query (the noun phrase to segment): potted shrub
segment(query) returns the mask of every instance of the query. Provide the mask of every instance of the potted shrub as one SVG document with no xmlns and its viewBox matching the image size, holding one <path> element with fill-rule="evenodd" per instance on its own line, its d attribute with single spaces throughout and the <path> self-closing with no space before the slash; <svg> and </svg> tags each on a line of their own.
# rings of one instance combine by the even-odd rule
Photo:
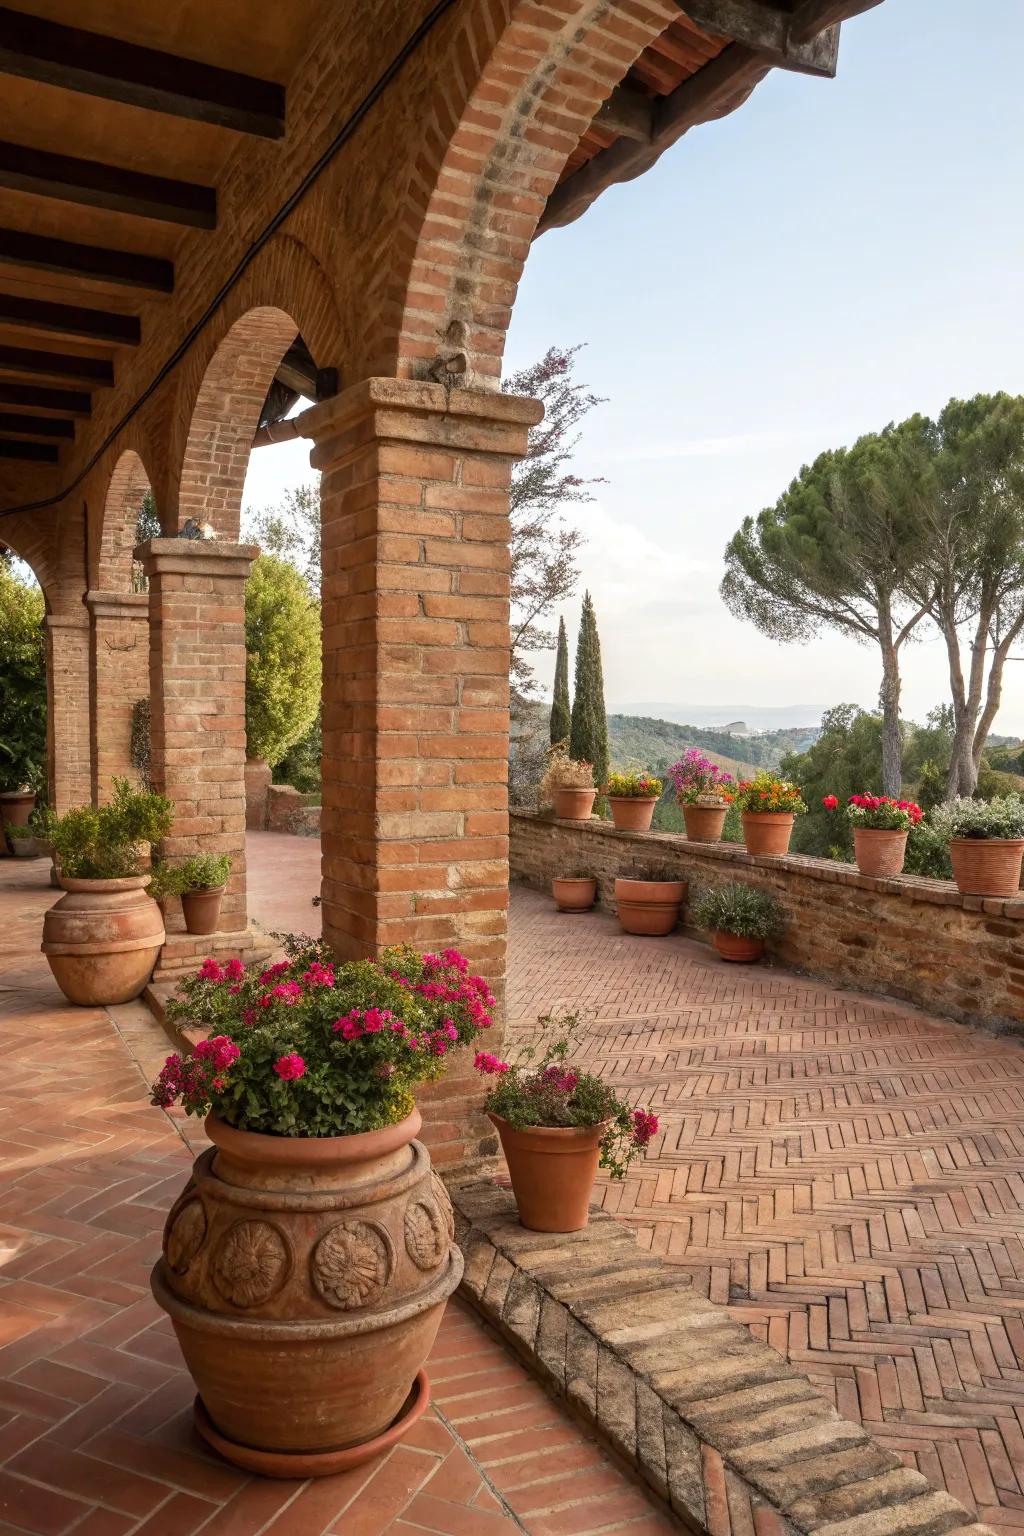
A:
<svg viewBox="0 0 1024 1536">
<path fill-rule="evenodd" d="M 1019 891 L 1024 840 L 1024 799 L 1017 794 L 984 801 L 962 798 L 937 808 L 932 815 L 933 825 L 947 837 L 954 878 L 959 890 L 964 894 L 1016 897 Z"/>
<path fill-rule="evenodd" d="M 681 906 L 686 896 L 687 882 L 673 877 L 670 873 L 656 869 L 646 870 L 640 869 L 629 876 L 616 878 L 614 888 L 619 921 L 624 932 L 644 936 L 663 936 L 671 933 L 678 923 Z"/>
<path fill-rule="evenodd" d="M 217 932 L 222 901 L 231 867 L 231 859 L 226 855 L 201 854 L 188 858 L 178 866 L 162 862 L 154 872 L 149 893 L 160 902 L 173 895 L 180 898 L 187 932 L 196 935 L 209 935 Z"/>
<path fill-rule="evenodd" d="M 750 854 L 765 856 L 781 856 L 787 853 L 795 817 L 807 810 L 798 786 L 763 769 L 752 780 L 739 781 L 734 798 L 741 811 L 745 845 Z"/>
<path fill-rule="evenodd" d="M 407 948 L 385 950 L 378 959 L 334 964 L 324 943 L 287 938 L 285 960 L 266 969 L 208 959 L 168 1005 L 168 1017 L 210 1031 L 188 1056 L 170 1055 L 153 1088 L 153 1102 L 203 1115 L 213 1148 L 201 1154 L 166 1223 L 162 1256 L 152 1274 L 153 1295 L 169 1316 L 198 1391 L 195 1422 L 203 1437 L 234 1464 L 263 1475 L 300 1478 L 331 1475 L 379 1454 L 404 1434 L 430 1400 L 423 1366 L 463 1267 L 446 1193 L 417 1137 L 422 1122 L 412 1094 L 417 1084 L 441 1078 L 456 1051 L 490 1024 L 494 997 L 456 950 L 422 956 Z"/>
<path fill-rule="evenodd" d="M 633 1108 L 606 1082 L 572 1062 L 571 1053 L 581 1022 L 578 1014 L 545 1018 L 545 1037 L 510 1064 L 485 1051 L 476 1053 L 476 1069 L 495 1079 L 486 1099 L 487 1114 L 498 1129 L 523 1227 L 542 1232 L 573 1232 L 587 1226 L 591 1193 L 599 1165 L 613 1178 L 621 1179 L 633 1159 L 645 1150 L 658 1127 L 657 1117 L 645 1110 Z"/>
<path fill-rule="evenodd" d="M 735 962 L 755 962 L 763 956 L 766 941 L 779 933 L 783 925 L 783 915 L 777 899 L 770 893 L 742 883 L 729 883 L 705 889 L 693 904 L 691 918 L 695 926 L 710 932 L 713 944 L 723 959 Z"/>
<path fill-rule="evenodd" d="M 41 856 L 45 851 L 45 847 L 37 836 L 34 828 L 31 824 L 7 826 L 6 830 L 7 838 L 14 856 L 22 858 L 35 858 Z"/>
<path fill-rule="evenodd" d="M 553 805 L 556 818 L 572 820 L 585 820 L 590 818 L 597 792 L 591 764 L 571 759 L 563 747 L 555 747 L 550 751 L 547 767 L 539 788 L 541 804 Z"/>
<path fill-rule="evenodd" d="M 654 809 L 662 792 L 663 784 L 661 780 L 645 772 L 630 771 L 622 773 L 614 772 L 610 774 L 604 792 L 609 800 L 614 824 L 617 829 L 639 832 L 648 831 L 651 826 Z"/>
<path fill-rule="evenodd" d="M 866 794 L 855 794 L 850 797 L 845 811 L 854 829 L 855 858 L 858 869 L 866 875 L 882 878 L 895 876 L 902 872 L 905 859 L 908 835 L 923 819 L 923 812 L 916 802 Z M 821 800 L 825 809 L 835 811 L 839 803 L 835 795 L 827 795 Z"/>
<path fill-rule="evenodd" d="M 559 911 L 570 913 L 580 913 L 591 909 L 595 903 L 597 891 L 597 880 L 593 875 L 579 874 L 574 876 L 556 877 L 552 879 L 552 894 Z"/>
<path fill-rule="evenodd" d="M 43 768 L 33 754 L 32 742 L 27 736 L 24 740 L 0 741 L 0 842 L 11 828 L 27 826 L 37 803 L 37 797 L 43 783 Z"/>
<path fill-rule="evenodd" d="M 145 891 L 150 877 L 142 871 L 142 847 L 167 835 L 174 819 L 170 800 L 148 791 L 134 790 L 126 779 L 114 779 L 114 799 L 106 806 L 74 808 L 60 817 L 47 810 L 39 818 L 39 825 L 54 858 L 59 884 L 66 894 L 44 915 L 42 950 L 63 993 L 72 1003 L 99 1006 L 125 1002 L 139 995 L 148 980 L 165 937 L 160 909 Z"/>
<path fill-rule="evenodd" d="M 733 797 L 733 778 L 697 748 L 689 748 L 669 770 L 676 792 L 676 798 L 682 810 L 688 840 L 703 842 L 720 842 L 729 805 Z"/>
</svg>

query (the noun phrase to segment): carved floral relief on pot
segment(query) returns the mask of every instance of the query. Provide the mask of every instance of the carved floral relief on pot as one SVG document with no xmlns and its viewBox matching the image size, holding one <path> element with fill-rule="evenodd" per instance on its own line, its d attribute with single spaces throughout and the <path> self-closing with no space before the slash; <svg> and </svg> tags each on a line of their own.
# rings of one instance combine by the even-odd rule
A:
<svg viewBox="0 0 1024 1536">
<path fill-rule="evenodd" d="M 212 1268 L 213 1280 L 222 1296 L 237 1307 L 246 1308 L 262 1304 L 271 1299 L 283 1286 L 290 1267 L 290 1257 L 286 1240 L 278 1228 L 267 1222 L 256 1220 L 243 1220 L 235 1223 L 220 1241 Z"/>
<path fill-rule="evenodd" d="M 407 1206 L 404 1221 L 404 1229 L 406 1249 L 414 1264 L 423 1272 L 436 1268 L 448 1254 L 449 1238 L 445 1219 L 441 1211 L 433 1201 L 415 1200 Z"/>
<path fill-rule="evenodd" d="M 327 1231 L 320 1239 L 313 1251 L 310 1262 L 311 1279 L 315 1290 L 328 1305 L 346 1311 L 371 1304 L 381 1296 L 391 1276 L 392 1266 L 390 1247 L 384 1230 L 372 1224 L 358 1221 L 338 1224 Z"/>
<path fill-rule="evenodd" d="M 204 1242 L 207 1232 L 206 1214 L 200 1198 L 191 1198 L 178 1205 L 172 1215 L 165 1234 L 164 1251 L 167 1264 L 174 1273 L 184 1275 Z"/>
</svg>

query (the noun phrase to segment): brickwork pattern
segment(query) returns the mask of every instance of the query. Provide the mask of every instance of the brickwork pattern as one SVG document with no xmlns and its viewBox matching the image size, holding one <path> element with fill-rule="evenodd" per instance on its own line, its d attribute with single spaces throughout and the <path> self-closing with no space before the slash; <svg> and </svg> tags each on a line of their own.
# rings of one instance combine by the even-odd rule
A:
<svg viewBox="0 0 1024 1536">
<path fill-rule="evenodd" d="M 49 614 L 45 621 L 45 645 L 47 692 L 47 749 L 50 805 L 58 812 L 89 803 L 91 797 L 90 632 L 88 615 L 83 607 L 80 615 Z"/>
<path fill-rule="evenodd" d="M 91 624 L 90 649 L 90 690 L 91 710 L 90 733 L 91 782 L 93 802 L 100 804 L 110 800 L 114 775 L 139 779 L 131 760 L 132 709 L 138 700 L 149 697 L 149 671 L 148 594 L 93 591 L 86 595 Z"/>
<path fill-rule="evenodd" d="M 602 1186 L 602 1204 L 637 1228 L 647 1249 L 684 1269 L 700 1292 L 721 1303 L 814 1383 L 847 1419 L 861 1422 L 875 1441 L 1007 1536 L 1024 1530 L 1024 1240 L 1024 1051 L 1020 1043 L 923 1014 L 896 1002 L 840 991 L 781 970 L 730 965 L 682 936 L 648 940 L 625 937 L 608 914 L 556 915 L 549 898 L 519 889 L 513 906 L 508 1035 L 522 1039 L 538 1013 L 564 1002 L 595 1012 L 586 1056 L 637 1103 L 650 1103 L 663 1122 L 650 1156 L 621 1183 Z"/>
</svg>

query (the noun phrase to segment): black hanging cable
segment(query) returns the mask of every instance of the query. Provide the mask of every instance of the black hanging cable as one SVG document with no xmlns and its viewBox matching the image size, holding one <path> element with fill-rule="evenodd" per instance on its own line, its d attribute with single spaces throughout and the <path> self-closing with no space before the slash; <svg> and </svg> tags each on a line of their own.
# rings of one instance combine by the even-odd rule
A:
<svg viewBox="0 0 1024 1536">
<path fill-rule="evenodd" d="M 241 256 L 232 272 L 150 383 L 136 399 L 71 482 L 53 496 L 0 510 L 0 518 L 47 508 L 60 502 L 81 484 L 124 428 L 161 385 L 195 341 L 254 259 L 291 214 L 307 192 L 351 136 L 405 64 L 443 15 L 457 0 L 438 0 L 350 115 L 330 143 L 269 222 Z"/>
</svg>

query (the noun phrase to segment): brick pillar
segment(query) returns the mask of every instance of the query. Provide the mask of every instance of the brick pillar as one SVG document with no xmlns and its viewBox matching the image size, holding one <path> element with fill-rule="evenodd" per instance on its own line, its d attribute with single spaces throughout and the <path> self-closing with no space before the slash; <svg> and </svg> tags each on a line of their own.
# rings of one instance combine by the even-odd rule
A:
<svg viewBox="0 0 1024 1536">
<path fill-rule="evenodd" d="M 176 803 L 175 824 L 161 851 L 175 859 L 199 852 L 228 853 L 234 864 L 221 911 L 220 933 L 206 938 L 187 936 L 177 904 L 171 902 L 167 916 L 168 939 L 157 966 L 154 981 L 172 980 L 197 966 L 205 955 L 251 957 L 254 941 L 247 925 L 245 863 L 245 687 L 244 586 L 256 549 L 250 546 L 169 538 L 152 540 L 136 551 L 149 580 L 150 680 L 153 784 Z"/>
<path fill-rule="evenodd" d="M 49 803 L 59 813 L 91 802 L 89 682 L 90 629 L 86 610 L 82 606 L 80 614 L 50 615 L 45 619 L 47 692 L 47 738 Z"/>
<path fill-rule="evenodd" d="M 85 597 L 91 620 L 90 673 L 91 718 L 91 774 L 93 803 L 101 804 L 111 800 L 111 779 L 116 775 L 136 781 L 139 776 L 131 761 L 130 749 L 133 705 L 149 694 L 148 594 L 90 591 Z"/>
<path fill-rule="evenodd" d="M 322 471 L 324 672 L 322 841 L 324 934 L 344 957 L 363 956 L 402 940 L 424 950 L 452 945 L 464 950 L 501 998 L 504 981 L 508 894 L 509 484 L 512 463 L 526 450 L 528 426 L 541 418 L 540 404 L 515 397 L 391 379 L 370 379 L 306 413 L 301 429 L 317 443 L 310 462 Z M 427 1099 L 428 1140 L 438 1163 L 460 1164 L 494 1148 L 491 1127 L 478 1113 L 479 1089 L 466 1059 Z"/>
</svg>

